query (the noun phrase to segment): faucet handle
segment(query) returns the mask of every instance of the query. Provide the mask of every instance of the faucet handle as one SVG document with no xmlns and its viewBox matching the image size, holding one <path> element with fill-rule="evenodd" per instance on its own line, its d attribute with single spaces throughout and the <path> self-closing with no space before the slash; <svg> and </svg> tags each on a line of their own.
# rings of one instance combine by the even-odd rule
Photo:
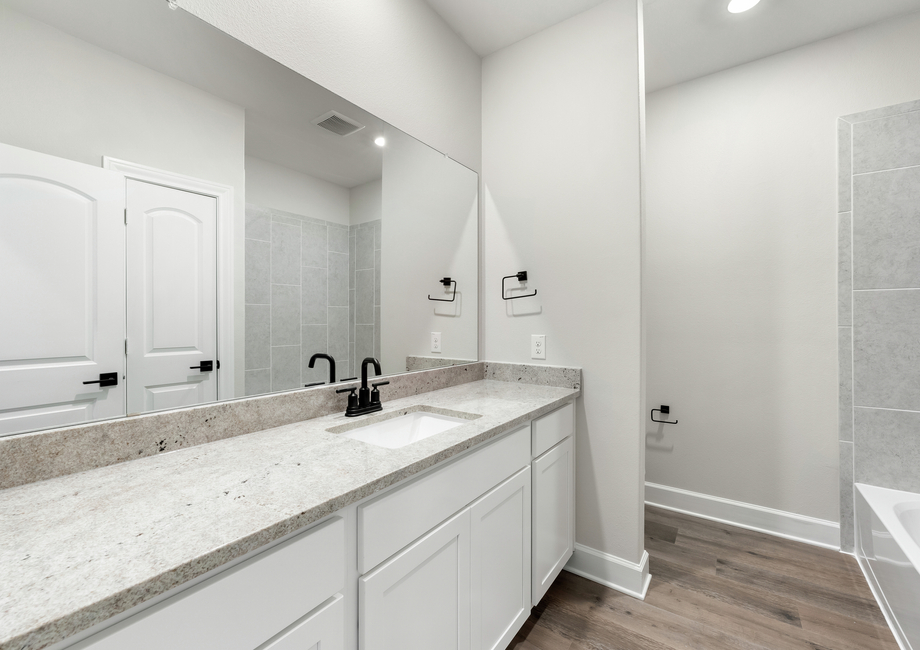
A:
<svg viewBox="0 0 920 650">
<path fill-rule="evenodd" d="M 355 392 L 357 387 L 351 387 L 353 388 L 348 388 L 336 389 L 336 394 L 340 393 L 349 392 L 347 408 L 346 414 L 350 411 L 352 411 L 358 408 L 358 398 Z"/>
<path fill-rule="evenodd" d="M 370 394 L 370 404 L 374 405 L 380 403 L 380 394 L 378 388 L 380 386 L 388 385 L 391 382 L 387 381 L 372 383 L 373 389 Z"/>
</svg>

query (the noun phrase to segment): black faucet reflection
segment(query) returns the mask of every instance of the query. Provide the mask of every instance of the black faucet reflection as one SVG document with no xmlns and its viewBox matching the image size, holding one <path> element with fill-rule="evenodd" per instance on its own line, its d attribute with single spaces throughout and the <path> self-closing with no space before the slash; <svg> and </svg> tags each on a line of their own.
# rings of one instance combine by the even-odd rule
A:
<svg viewBox="0 0 920 650">
<path fill-rule="evenodd" d="M 324 353 L 316 353 L 311 356 L 308 367 L 312 369 L 317 359 L 325 359 L 329 362 L 330 372 L 330 376 L 329 383 L 331 384 L 336 382 L 335 366 L 335 361 L 333 357 Z M 316 382 L 312 384 L 308 384 L 308 386 L 317 385 Z"/>
</svg>

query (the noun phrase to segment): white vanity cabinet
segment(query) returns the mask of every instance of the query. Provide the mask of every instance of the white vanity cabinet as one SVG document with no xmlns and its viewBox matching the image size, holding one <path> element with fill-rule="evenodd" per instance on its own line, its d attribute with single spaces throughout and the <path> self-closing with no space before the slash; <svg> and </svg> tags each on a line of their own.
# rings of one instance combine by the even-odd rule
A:
<svg viewBox="0 0 920 650">
<path fill-rule="evenodd" d="M 534 459 L 533 464 L 532 577 L 532 605 L 537 605 L 574 552 L 574 404 L 570 403 L 532 422 Z"/>
<path fill-rule="evenodd" d="M 74 650 L 157 650 L 188 648 L 200 650 L 307 650 L 319 643 L 323 650 L 343 649 L 344 623 L 341 591 L 345 589 L 345 550 L 344 519 L 336 517 L 231 567 L 70 647 Z"/>
</svg>

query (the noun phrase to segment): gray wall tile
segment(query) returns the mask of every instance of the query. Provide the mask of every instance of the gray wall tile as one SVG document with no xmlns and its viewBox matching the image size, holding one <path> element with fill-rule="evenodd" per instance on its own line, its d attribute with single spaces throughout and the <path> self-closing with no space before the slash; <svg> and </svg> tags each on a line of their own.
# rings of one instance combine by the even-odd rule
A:
<svg viewBox="0 0 920 650">
<path fill-rule="evenodd" d="M 840 539 L 841 551 L 852 553 L 854 548 L 854 531 L 855 525 L 853 487 L 853 443 L 847 442 L 839 442 L 840 517 Z"/>
<path fill-rule="evenodd" d="M 328 306 L 348 307 L 348 266 L 349 262 L 348 255 L 334 252 L 328 252 Z"/>
<path fill-rule="evenodd" d="M 843 116 L 841 119 L 853 124 L 881 118 L 908 112 L 920 110 L 920 99 L 898 104 L 864 111 Z"/>
<path fill-rule="evenodd" d="M 245 244 L 245 300 L 247 304 L 269 304 L 270 300 L 271 270 L 271 243 L 246 239 Z"/>
<path fill-rule="evenodd" d="M 303 247 L 303 254 L 302 263 L 304 267 L 326 268 L 327 264 L 327 226 L 320 224 L 308 223 L 304 223 L 302 227 Z"/>
<path fill-rule="evenodd" d="M 289 225 L 295 227 L 300 228 L 304 222 L 304 218 L 300 216 L 273 209 L 271 211 L 273 223 L 279 223 Z"/>
<path fill-rule="evenodd" d="M 349 254 L 349 226 L 328 223 L 328 243 L 327 250 L 332 252 Z"/>
<path fill-rule="evenodd" d="M 920 289 L 886 291 L 858 291 L 854 293 L 854 403 L 859 406 L 920 410 L 920 317 Z"/>
<path fill-rule="evenodd" d="M 355 289 L 356 253 L 356 238 L 353 233 L 349 238 L 349 289 Z"/>
<path fill-rule="evenodd" d="M 379 306 L 381 303 L 380 299 L 381 295 L 381 285 L 382 251 L 378 249 L 375 253 L 375 263 L 374 267 L 375 273 L 375 295 L 374 304 Z"/>
<path fill-rule="evenodd" d="M 850 123 L 838 118 L 838 212 L 845 212 L 851 209 L 852 156 L 851 138 L 852 134 L 852 127 Z"/>
<path fill-rule="evenodd" d="M 342 364 L 343 369 L 348 366 L 349 340 L 349 327 L 348 323 L 349 315 L 349 311 L 347 307 L 329 307 L 329 313 L 328 334 L 329 348 L 329 352 L 338 362 Z"/>
<path fill-rule="evenodd" d="M 850 326 L 852 322 L 852 279 L 851 213 L 838 213 L 838 326 Z"/>
<path fill-rule="evenodd" d="M 245 211 L 245 238 L 264 241 L 268 242 L 271 241 L 271 215 L 269 210 L 257 206 L 247 205 Z"/>
<path fill-rule="evenodd" d="M 271 319 L 271 346 L 301 345 L 301 290 L 299 286 L 280 285 L 274 284 L 272 288 Z"/>
<path fill-rule="evenodd" d="M 269 305 L 245 305 L 245 369 L 250 370 L 270 368 L 271 360 L 271 322 Z"/>
<path fill-rule="evenodd" d="M 861 175 L 854 178 L 853 251 L 854 289 L 911 288 L 920 287 L 920 166 L 904 169 Z"/>
<path fill-rule="evenodd" d="M 920 425 L 920 413 L 916 412 L 862 408 L 856 407 L 855 412 L 855 481 L 881 487 L 920 493 Z"/>
<path fill-rule="evenodd" d="M 272 391 L 286 390 L 301 387 L 301 345 L 291 346 L 272 347 L 272 367 L 271 371 L 272 383 Z"/>
<path fill-rule="evenodd" d="M 356 292 L 355 290 L 349 290 L 349 342 L 355 342 L 355 328 L 356 302 L 355 298 Z"/>
<path fill-rule="evenodd" d="M 356 329 L 355 354 L 355 371 L 360 373 L 360 363 L 365 357 L 374 357 L 373 340 L 373 334 L 374 326 L 371 324 L 357 324 Z M 400 372 L 396 370 L 383 369 L 384 373 L 391 372 Z"/>
<path fill-rule="evenodd" d="M 840 441 L 853 441 L 852 418 L 853 414 L 852 353 L 852 329 L 847 327 L 839 327 L 838 332 L 838 351 L 839 377 L 838 400 L 839 405 L 838 426 Z"/>
<path fill-rule="evenodd" d="M 356 271 L 356 324 L 373 324 L 374 290 L 374 272 L 372 268 L 367 270 L 360 270 Z"/>
<path fill-rule="evenodd" d="M 853 124 L 853 174 L 920 165 L 920 111 L 915 111 L 869 121 Z"/>
<path fill-rule="evenodd" d="M 374 255 L 375 247 L 373 226 L 363 227 L 368 225 L 363 223 L 358 229 L 356 235 L 356 270 L 367 269 L 373 269 L 374 265 Z"/>
<path fill-rule="evenodd" d="M 303 291 L 302 298 L 303 310 L 302 315 L 304 324 L 327 324 L 327 269 L 303 268 Z"/>
<path fill-rule="evenodd" d="M 374 357 L 380 359 L 381 355 L 381 309 L 379 305 L 374 308 L 375 313 L 374 324 L 375 327 L 374 332 Z"/>
<path fill-rule="evenodd" d="M 379 219 L 372 222 L 374 231 L 375 245 L 375 250 L 382 250 L 382 223 Z"/>
<path fill-rule="evenodd" d="M 301 251 L 301 236 L 300 227 L 286 224 L 274 220 L 272 224 L 272 240 L 271 245 L 272 255 L 271 259 L 272 269 L 271 277 L 274 284 L 300 285 Z"/>
<path fill-rule="evenodd" d="M 246 396 L 266 394 L 271 392 L 271 370 L 266 368 L 258 370 L 247 370 L 245 373 L 245 392 Z"/>
</svg>

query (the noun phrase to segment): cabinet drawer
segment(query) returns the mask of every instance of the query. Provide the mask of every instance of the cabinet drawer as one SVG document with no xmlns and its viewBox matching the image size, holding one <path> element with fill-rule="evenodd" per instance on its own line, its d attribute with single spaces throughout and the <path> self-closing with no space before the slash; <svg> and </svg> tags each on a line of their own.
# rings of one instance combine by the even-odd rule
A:
<svg viewBox="0 0 920 650">
<path fill-rule="evenodd" d="M 309 614 L 272 639 L 261 646 L 256 650 L 310 650 L 317 648 L 324 650 L 344 650 L 344 599 L 342 595 L 338 594 L 316 611 Z"/>
<path fill-rule="evenodd" d="M 571 435 L 574 431 L 574 403 L 569 403 L 532 422 L 533 450 L 533 458 L 536 458 L 565 438 Z"/>
<path fill-rule="evenodd" d="M 286 628 L 334 594 L 344 589 L 345 553 L 344 520 L 338 517 L 258 555 L 123 621 L 72 647 L 81 650 L 163 650 L 169 648 L 194 648 L 198 650 L 252 650 Z"/>
<path fill-rule="evenodd" d="M 406 485 L 358 508 L 358 574 L 364 574 L 510 476 L 530 462 L 530 427 L 524 426 L 444 467 L 430 472 Z"/>
</svg>

